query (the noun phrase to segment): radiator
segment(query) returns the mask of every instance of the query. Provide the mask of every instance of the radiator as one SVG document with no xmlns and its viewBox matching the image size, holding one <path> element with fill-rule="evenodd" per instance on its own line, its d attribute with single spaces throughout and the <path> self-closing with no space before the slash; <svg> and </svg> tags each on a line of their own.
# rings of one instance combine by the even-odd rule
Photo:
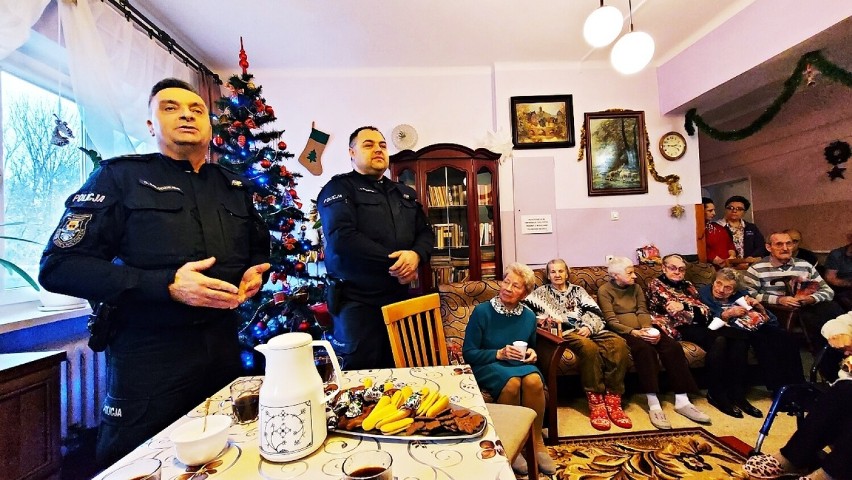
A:
<svg viewBox="0 0 852 480">
<path fill-rule="evenodd" d="M 83 340 L 66 347 L 67 359 L 65 370 L 65 374 L 61 379 L 60 397 L 61 409 L 61 432 L 62 438 L 67 438 L 69 425 L 84 429 L 98 426 L 100 406 L 106 395 L 106 361 L 104 352 L 93 352 Z"/>
</svg>

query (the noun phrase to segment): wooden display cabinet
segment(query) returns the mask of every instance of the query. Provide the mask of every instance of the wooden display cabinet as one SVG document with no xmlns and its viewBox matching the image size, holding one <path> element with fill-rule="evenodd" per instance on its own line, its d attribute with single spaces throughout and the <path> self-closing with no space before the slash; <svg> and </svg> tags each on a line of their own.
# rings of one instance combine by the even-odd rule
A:
<svg viewBox="0 0 852 480">
<path fill-rule="evenodd" d="M 498 160 L 500 155 L 484 149 L 473 150 L 461 145 L 445 143 L 428 146 L 416 151 L 404 150 L 390 157 L 391 177 L 415 189 L 435 233 L 436 241 L 429 264 L 421 265 L 419 286 L 414 289 L 419 293 L 437 291 L 437 285 L 468 280 L 493 279 L 502 275 L 498 186 Z"/>
</svg>

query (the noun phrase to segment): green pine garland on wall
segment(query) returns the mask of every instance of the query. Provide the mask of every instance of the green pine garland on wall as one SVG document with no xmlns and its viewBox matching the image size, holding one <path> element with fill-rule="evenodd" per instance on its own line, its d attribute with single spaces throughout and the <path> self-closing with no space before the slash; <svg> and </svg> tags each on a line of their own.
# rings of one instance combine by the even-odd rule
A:
<svg viewBox="0 0 852 480">
<path fill-rule="evenodd" d="M 711 138 L 722 141 L 732 141 L 744 139 L 759 131 L 773 119 L 779 112 L 784 104 L 792 97 L 802 80 L 803 74 L 809 65 L 813 68 L 818 70 L 827 78 L 839 82 L 848 87 L 852 87 L 852 73 L 826 59 L 819 51 L 813 51 L 802 56 L 791 76 L 785 81 L 783 91 L 763 113 L 749 125 L 742 129 L 726 131 L 719 130 L 707 124 L 694 108 L 689 110 L 685 117 L 685 130 L 692 137 L 695 133 L 695 125 Z"/>
</svg>

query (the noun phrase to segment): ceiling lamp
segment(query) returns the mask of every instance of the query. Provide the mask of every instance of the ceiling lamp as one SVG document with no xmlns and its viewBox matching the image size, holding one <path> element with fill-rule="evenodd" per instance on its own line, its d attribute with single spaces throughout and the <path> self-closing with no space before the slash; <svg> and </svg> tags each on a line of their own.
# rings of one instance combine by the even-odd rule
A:
<svg viewBox="0 0 852 480">
<path fill-rule="evenodd" d="M 642 70 L 651 60 L 653 56 L 655 48 L 655 44 L 653 38 L 647 33 L 633 30 L 632 11 L 632 1 L 629 0 L 630 16 L 630 32 L 619 39 L 613 47 L 611 53 L 610 58 L 612 66 L 619 72 L 623 74 L 633 74 Z"/>
<path fill-rule="evenodd" d="M 584 37 L 588 44 L 595 48 L 599 48 L 608 45 L 617 38 L 621 32 L 623 25 L 623 19 L 621 13 L 616 7 L 610 6 L 604 6 L 604 1 L 600 0 L 600 7 L 591 13 L 585 21 L 583 31 Z"/>
</svg>

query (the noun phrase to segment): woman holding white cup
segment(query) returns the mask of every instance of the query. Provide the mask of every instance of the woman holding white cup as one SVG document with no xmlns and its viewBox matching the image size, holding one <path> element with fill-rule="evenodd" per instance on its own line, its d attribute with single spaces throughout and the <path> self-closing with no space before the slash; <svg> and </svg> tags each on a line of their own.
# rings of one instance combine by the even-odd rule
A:
<svg viewBox="0 0 852 480">
<path fill-rule="evenodd" d="M 543 376 L 535 365 L 537 355 L 534 349 L 536 340 L 536 319 L 533 311 L 520 303 L 533 289 L 536 281 L 532 271 L 528 266 L 518 263 L 514 263 L 508 266 L 497 296 L 476 306 L 471 315 L 466 329 L 462 355 L 470 365 L 478 384 L 495 398 L 497 403 L 525 406 L 534 410 L 537 414 L 534 426 L 535 459 L 541 472 L 552 476 L 557 468 L 543 442 L 542 431 L 545 403 Z M 526 459 L 519 453 L 512 466 L 516 473 L 526 475 L 528 471 Z"/>
</svg>

